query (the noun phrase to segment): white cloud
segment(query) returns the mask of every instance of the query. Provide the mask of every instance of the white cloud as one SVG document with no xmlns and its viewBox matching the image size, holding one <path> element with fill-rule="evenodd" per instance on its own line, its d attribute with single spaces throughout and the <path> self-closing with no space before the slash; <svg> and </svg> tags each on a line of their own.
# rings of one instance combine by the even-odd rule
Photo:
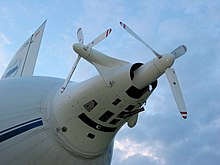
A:
<svg viewBox="0 0 220 165">
<path fill-rule="evenodd" d="M 6 26 L 11 28 L 12 26 L 13 28 L 13 22 L 15 21 L 13 15 L 12 17 L 12 13 L 11 13 L 9 8 L 4 6 L 5 5 L 1 5 L 0 10 L 0 25 L 2 26 Z"/>
<path fill-rule="evenodd" d="M 10 18 L 9 14 L 10 16 L 8 8 L 3 6 L 1 8 L 0 6 L 0 11 L 1 15 L 0 18 L 5 19 L 6 19 Z"/>
<path fill-rule="evenodd" d="M 129 158 L 137 155 L 146 157 L 152 160 L 153 161 L 159 162 L 161 164 L 165 164 L 165 160 L 157 155 L 157 150 L 162 147 L 160 146 L 152 146 L 144 142 L 143 143 L 139 143 L 135 141 L 128 138 L 124 138 L 126 139 L 119 140 L 115 140 L 115 147 L 116 151 L 118 149 L 121 153 L 121 161 L 123 161 Z"/>
<path fill-rule="evenodd" d="M 0 32 L 0 74 L 1 76 L 6 67 L 8 62 L 5 50 L 5 47 L 11 44 L 11 42 L 9 38 L 4 34 Z"/>
<path fill-rule="evenodd" d="M 8 37 L 4 34 L 0 32 L 0 47 L 3 47 L 11 44 L 11 42 Z"/>
</svg>

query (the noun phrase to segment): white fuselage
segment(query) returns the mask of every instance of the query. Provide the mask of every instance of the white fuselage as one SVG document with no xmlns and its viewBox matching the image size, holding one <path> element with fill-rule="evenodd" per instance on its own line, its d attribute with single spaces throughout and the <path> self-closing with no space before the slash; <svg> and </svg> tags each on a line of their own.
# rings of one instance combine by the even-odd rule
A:
<svg viewBox="0 0 220 165">
<path fill-rule="evenodd" d="M 59 164 L 90 164 L 110 164 L 111 160 L 114 137 L 123 124 L 127 122 L 131 117 L 130 112 L 139 108 L 153 91 L 147 91 L 138 99 L 131 98 L 126 92 L 132 85 L 130 77 L 129 64 L 112 76 L 114 81 L 110 88 L 100 75 L 80 83 L 70 83 L 64 93 L 61 94 L 60 90 L 63 80 L 54 78 L 42 77 L 25 77 L 8 79 L 0 81 L 0 98 L 1 102 L 0 113 L 0 159 L 3 164 L 50 164 L 54 163 Z"/>
<path fill-rule="evenodd" d="M 63 82 L 63 80 L 53 78 L 41 77 L 24 77 L 20 78 L 0 80 L 0 100 L 1 104 L 0 109 L 0 156 L 1 164 L 7 165 L 10 164 L 60 164 L 64 165 L 73 164 L 110 164 L 112 152 L 113 144 L 111 143 L 107 149 L 102 153 L 93 157 L 92 159 L 87 159 L 78 153 L 78 155 L 73 154 L 72 150 L 67 150 L 64 143 L 59 140 L 59 136 L 57 134 L 57 122 L 55 118 L 53 110 L 54 105 L 54 97 Z"/>
</svg>

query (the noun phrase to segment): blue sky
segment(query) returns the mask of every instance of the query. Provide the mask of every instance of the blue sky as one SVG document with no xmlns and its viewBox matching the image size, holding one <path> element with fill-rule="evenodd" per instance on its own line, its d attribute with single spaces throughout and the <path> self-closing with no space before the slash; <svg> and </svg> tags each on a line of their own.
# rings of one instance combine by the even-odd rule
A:
<svg viewBox="0 0 220 165">
<path fill-rule="evenodd" d="M 137 126 L 131 130 L 125 125 L 116 137 L 114 154 L 112 162 L 113 165 L 130 165 L 135 163 L 142 165 L 181 165 L 208 164 L 217 165 L 220 161 L 220 107 L 219 103 L 220 93 L 220 57 L 219 53 L 220 43 L 220 1 L 208 0 L 182 0 L 178 1 L 172 0 L 141 0 L 137 1 L 125 0 L 113 0 L 109 1 L 93 0 L 72 1 L 52 0 L 45 1 L 35 0 L 31 1 L 27 0 L 0 0 L 0 74 L 2 74 L 8 63 L 19 47 L 40 24 L 47 18 L 47 23 L 35 71 L 35 75 L 65 78 L 76 58 L 76 54 L 72 50 L 72 44 L 76 42 L 76 32 L 79 27 L 83 28 L 85 43 L 89 42 L 108 28 L 113 28 L 112 34 L 104 41 L 94 48 L 113 57 L 132 62 L 146 62 L 154 58 L 153 54 L 140 43 L 125 32 L 119 25 L 119 21 L 125 22 L 134 30 L 150 45 L 160 53 L 170 52 L 181 44 L 185 44 L 189 51 L 175 62 L 174 67 L 177 73 L 186 103 L 188 111 L 188 119 L 183 121 L 177 109 L 165 76 L 160 77 L 158 87 L 148 101 L 145 107 L 146 111 L 141 113 Z M 72 81 L 81 81 L 98 74 L 94 67 L 82 59 L 73 77 Z"/>
</svg>

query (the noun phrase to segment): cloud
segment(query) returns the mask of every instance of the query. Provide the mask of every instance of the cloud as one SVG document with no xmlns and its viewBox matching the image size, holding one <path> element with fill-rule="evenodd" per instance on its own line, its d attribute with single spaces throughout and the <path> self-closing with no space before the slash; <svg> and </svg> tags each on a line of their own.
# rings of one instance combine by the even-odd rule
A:
<svg viewBox="0 0 220 165">
<path fill-rule="evenodd" d="M 6 6 L 5 6 L 2 4 L 0 8 L 0 24 L 2 27 L 6 27 L 4 26 L 7 25 L 7 28 L 13 28 L 14 26 L 13 27 L 15 20 L 13 14 L 11 12 L 10 8 Z"/>
<path fill-rule="evenodd" d="M 219 163 L 220 148 L 219 150 L 220 145 L 218 141 L 219 132 L 219 119 L 215 119 L 217 120 L 212 121 L 207 125 L 202 124 L 198 122 L 197 126 L 193 124 L 189 129 L 189 133 L 184 136 L 181 137 L 178 141 L 176 140 L 173 141 L 172 144 L 166 147 L 166 152 L 164 151 L 163 150 L 164 154 L 163 156 L 167 159 L 167 164 L 175 164 L 178 159 L 178 164 L 182 165 L 187 164 L 217 164 L 218 161 Z"/>
<path fill-rule="evenodd" d="M 82 13 L 78 20 L 76 24 L 80 26 L 82 25 L 87 26 L 88 26 L 92 33 L 101 27 L 108 27 L 113 25 L 115 21 L 122 17 L 124 16 L 122 15 L 126 15 L 126 10 L 124 6 L 123 5 L 124 3 L 122 2 L 116 1 L 113 3 L 109 1 L 99 1 L 101 0 L 88 1 L 84 0 L 82 3 L 82 7 L 84 8 L 84 13 Z"/>
<path fill-rule="evenodd" d="M 10 13 L 7 7 L 3 6 L 1 6 L 0 9 L 0 14 L 1 12 L 0 19 L 7 20 L 11 18 L 10 14 L 8 13 Z"/>
<path fill-rule="evenodd" d="M 11 42 L 9 38 L 4 34 L 0 32 L 0 75 L 2 75 L 4 70 L 5 70 L 6 67 L 8 63 L 7 54 L 5 50 L 5 47 L 11 44 Z"/>
<path fill-rule="evenodd" d="M 0 34 L 0 47 L 3 48 L 3 47 L 11 44 L 11 42 L 7 36 L 5 34 L 1 33 Z"/>
<path fill-rule="evenodd" d="M 160 162 L 158 163 L 163 164 L 165 163 L 164 159 L 158 156 L 156 152 L 162 146 L 153 146 L 148 144 L 144 142 L 143 143 L 139 143 L 134 140 L 132 140 L 128 138 L 126 138 L 119 140 L 115 140 L 115 146 L 114 146 L 116 151 L 115 151 L 116 153 L 118 149 L 119 150 L 120 158 L 119 158 L 122 162 L 132 157 L 136 156 L 140 156 L 145 157 L 151 160 L 151 161 Z"/>
</svg>

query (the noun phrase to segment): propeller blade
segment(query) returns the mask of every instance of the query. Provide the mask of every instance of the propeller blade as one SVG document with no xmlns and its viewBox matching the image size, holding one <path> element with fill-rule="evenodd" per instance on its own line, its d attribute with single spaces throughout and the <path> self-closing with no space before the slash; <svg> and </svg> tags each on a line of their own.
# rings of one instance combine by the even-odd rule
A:
<svg viewBox="0 0 220 165">
<path fill-rule="evenodd" d="M 67 86 L 79 62 L 81 57 L 80 58 L 79 54 L 75 62 L 72 67 L 72 68 L 64 82 L 64 84 L 63 84 L 61 89 L 61 93 L 63 93 Z M 112 29 L 109 29 L 103 33 L 87 45 L 87 48 L 90 48 L 94 46 L 106 38 L 111 33 Z M 77 31 L 77 38 L 79 42 L 79 43 L 83 44 L 84 43 L 84 39 L 83 35 L 82 28 L 79 28 Z"/>
<path fill-rule="evenodd" d="M 171 52 L 171 55 L 172 53 L 175 57 L 175 59 L 179 58 L 181 56 L 186 53 L 187 49 L 188 48 L 184 45 L 182 45 L 176 48 L 176 49 Z"/>
<path fill-rule="evenodd" d="M 79 54 L 75 62 L 72 67 L 72 68 L 67 77 L 65 80 L 65 81 L 61 89 L 61 93 L 63 93 L 66 88 L 66 87 L 68 84 L 74 72 L 79 61 L 81 57 L 80 58 Z"/>
<path fill-rule="evenodd" d="M 79 42 L 79 43 L 83 44 L 84 43 L 84 39 L 83 35 L 82 28 L 79 28 L 77 31 L 77 38 Z"/>
<path fill-rule="evenodd" d="M 108 30 L 104 32 L 99 36 L 87 45 L 87 47 L 91 48 L 92 47 L 94 46 L 103 40 L 108 37 L 109 34 L 111 33 L 112 29 L 108 29 Z"/>
<path fill-rule="evenodd" d="M 174 97 L 178 108 L 183 118 L 186 119 L 187 117 L 187 113 L 185 104 L 182 94 L 179 84 L 175 71 L 173 68 L 167 68 L 165 72 L 168 80 L 171 87 L 172 91 Z"/>
<path fill-rule="evenodd" d="M 132 30 L 125 24 L 122 22 L 120 22 L 120 25 L 130 34 L 135 38 L 141 42 L 142 43 L 148 48 L 159 58 L 163 57 L 162 56 L 154 50 L 146 43 Z"/>
</svg>

